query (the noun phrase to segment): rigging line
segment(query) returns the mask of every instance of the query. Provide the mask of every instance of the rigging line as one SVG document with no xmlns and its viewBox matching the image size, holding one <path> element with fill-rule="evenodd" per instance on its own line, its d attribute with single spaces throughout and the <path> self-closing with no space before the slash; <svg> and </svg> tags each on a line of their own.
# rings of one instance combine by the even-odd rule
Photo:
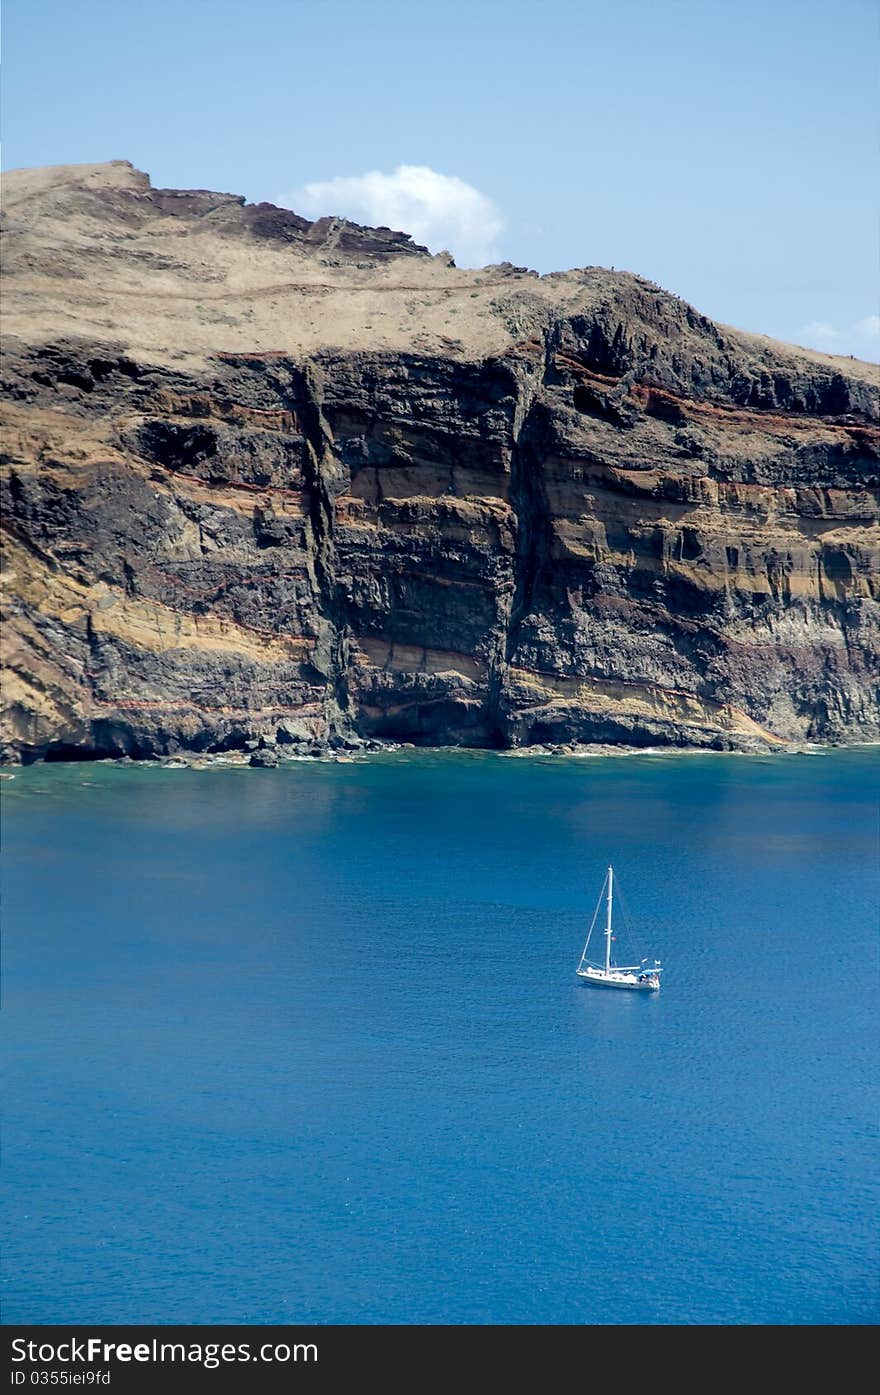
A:
<svg viewBox="0 0 880 1395">
<path fill-rule="evenodd" d="M 623 892 L 621 883 L 618 877 L 616 889 L 617 897 L 620 908 L 621 919 L 628 938 L 631 934 L 633 929 L 633 923 L 630 914 L 628 901 Z"/>
<path fill-rule="evenodd" d="M 627 943 L 632 945 L 634 956 L 641 960 L 643 957 L 641 952 L 644 947 L 642 935 L 636 933 L 634 921 L 630 914 L 629 905 L 617 881 L 617 893 L 621 906 L 622 917 Z"/>
<path fill-rule="evenodd" d="M 608 880 L 608 874 L 606 873 L 590 926 L 587 937 L 578 967 L 580 968 L 583 964 L 590 941 L 596 922 L 606 889 Z"/>
</svg>

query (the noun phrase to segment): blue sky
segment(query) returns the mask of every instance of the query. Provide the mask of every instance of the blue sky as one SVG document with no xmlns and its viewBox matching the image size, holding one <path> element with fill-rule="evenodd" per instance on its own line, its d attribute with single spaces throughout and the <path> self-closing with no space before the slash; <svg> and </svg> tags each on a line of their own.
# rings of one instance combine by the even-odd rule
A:
<svg viewBox="0 0 880 1395">
<path fill-rule="evenodd" d="M 463 266 L 490 256 L 545 271 L 597 264 L 639 271 L 725 323 L 815 347 L 877 359 L 880 348 L 880 274 L 878 270 L 878 19 L 874 0 L 534 0 L 446 0 L 432 7 L 403 0 L 152 0 L 140 6 L 117 0 L 4 0 L 3 168 L 127 158 L 163 186 L 219 189 L 291 204 L 312 217 L 326 211 L 408 225 L 435 250 L 448 246 Z"/>
</svg>

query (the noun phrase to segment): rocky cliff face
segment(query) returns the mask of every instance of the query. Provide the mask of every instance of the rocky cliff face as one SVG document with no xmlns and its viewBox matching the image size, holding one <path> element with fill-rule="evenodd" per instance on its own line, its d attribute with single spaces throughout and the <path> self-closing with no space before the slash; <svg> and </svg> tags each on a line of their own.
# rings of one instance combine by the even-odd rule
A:
<svg viewBox="0 0 880 1395">
<path fill-rule="evenodd" d="M 869 365 L 792 348 L 718 326 L 638 276 L 590 268 L 542 278 L 507 265 L 463 272 L 396 233 L 325 219 L 318 223 L 219 193 L 153 190 L 146 176 L 120 163 L 7 175 L 3 382 L 6 579 L 2 745 L 7 760 L 238 749 L 262 732 L 292 743 L 375 736 L 431 744 L 501 745 L 589 742 L 757 749 L 797 741 L 845 741 L 880 737 L 877 371 Z"/>
</svg>

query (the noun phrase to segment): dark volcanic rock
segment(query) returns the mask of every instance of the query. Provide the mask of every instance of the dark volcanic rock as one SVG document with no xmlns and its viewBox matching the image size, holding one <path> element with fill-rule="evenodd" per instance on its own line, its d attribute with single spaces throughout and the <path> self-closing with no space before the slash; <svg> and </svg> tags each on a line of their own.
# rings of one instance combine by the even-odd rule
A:
<svg viewBox="0 0 880 1395">
<path fill-rule="evenodd" d="M 248 762 L 250 766 L 260 768 L 274 768 L 278 766 L 279 762 L 279 757 L 275 751 L 265 748 L 260 748 L 251 754 Z"/>
</svg>

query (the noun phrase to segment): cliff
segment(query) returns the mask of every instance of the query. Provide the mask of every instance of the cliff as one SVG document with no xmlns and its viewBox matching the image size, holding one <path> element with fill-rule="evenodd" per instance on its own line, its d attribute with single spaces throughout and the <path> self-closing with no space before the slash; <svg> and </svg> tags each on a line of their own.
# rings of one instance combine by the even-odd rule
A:
<svg viewBox="0 0 880 1395">
<path fill-rule="evenodd" d="M 804 741 L 839 742 L 880 737 L 878 666 L 880 387 L 875 366 L 786 346 L 719 325 L 639 276 L 590 268 L 543 276 L 507 264 L 462 272 L 447 255 L 431 256 L 402 233 L 298 215 L 222 193 L 158 190 L 127 162 L 16 172 L 5 176 L 3 345 L 5 593 L 2 752 L 4 760 L 236 750 L 260 735 L 295 744 L 386 737 L 428 744 L 611 743 L 757 749 Z"/>
</svg>

